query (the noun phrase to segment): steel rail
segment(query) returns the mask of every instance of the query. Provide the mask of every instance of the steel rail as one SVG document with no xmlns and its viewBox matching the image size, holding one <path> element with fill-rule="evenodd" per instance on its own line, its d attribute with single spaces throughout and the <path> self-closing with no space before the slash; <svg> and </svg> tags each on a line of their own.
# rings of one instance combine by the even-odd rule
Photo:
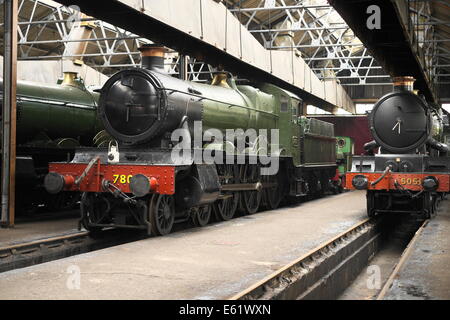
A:
<svg viewBox="0 0 450 320">
<path fill-rule="evenodd" d="M 381 233 L 377 227 L 382 223 L 382 219 L 376 218 L 367 218 L 312 250 L 237 294 L 228 299 L 233 300 L 272 299 L 326 299 L 335 298 L 346 288 L 347 282 L 355 278 L 364 267 L 372 255 L 376 252 L 381 241 Z"/>
<path fill-rule="evenodd" d="M 82 238 L 88 235 L 88 232 L 84 231 L 75 233 L 61 236 L 57 236 L 43 239 L 35 240 L 30 242 L 26 242 L 0 247 L 0 258 L 3 258 L 9 252 L 14 255 L 17 251 L 26 250 L 31 247 L 38 247 L 44 245 L 50 245 L 56 242 L 61 241 L 67 241 L 75 239 Z"/>
<path fill-rule="evenodd" d="M 60 235 L 6 246 L 0 247 L 0 273 L 7 271 L 26 267 L 67 257 L 96 250 L 145 238 L 145 235 L 133 233 L 124 233 L 114 229 L 103 231 L 101 235 L 97 237 L 91 237 L 89 231 L 82 231 L 71 234 Z"/>
<path fill-rule="evenodd" d="M 89 242 L 88 232 L 84 231 L 72 234 L 56 236 L 47 238 L 0 247 L 0 272 L 3 272 L 24 267 L 65 257 L 72 255 L 67 251 L 77 251 L 76 248 L 80 248 L 87 242 Z M 50 258 L 44 258 L 47 254 Z"/>
</svg>

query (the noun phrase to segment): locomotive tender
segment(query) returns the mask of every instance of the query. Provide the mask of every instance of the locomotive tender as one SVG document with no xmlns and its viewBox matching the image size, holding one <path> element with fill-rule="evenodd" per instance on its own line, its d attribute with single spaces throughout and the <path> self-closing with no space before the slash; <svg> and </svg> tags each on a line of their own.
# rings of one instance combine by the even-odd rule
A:
<svg viewBox="0 0 450 320">
<path fill-rule="evenodd" d="M 27 81 L 17 81 L 17 128 L 16 139 L 17 143 L 16 172 L 16 181 L 17 211 L 20 213 L 34 209 L 41 205 L 45 205 L 49 209 L 63 209 L 72 204 L 77 200 L 73 193 L 62 193 L 56 196 L 49 196 L 43 187 L 44 176 L 48 173 L 48 162 L 53 161 L 61 161 L 73 157 L 76 147 L 83 145 L 92 145 L 92 140 L 97 133 L 104 128 L 96 116 L 97 103 L 99 94 L 88 90 L 74 72 L 66 72 L 60 84 L 46 84 Z M 0 107 L 2 103 L 3 83 L 0 79 Z"/>
<path fill-rule="evenodd" d="M 152 45 L 141 47 L 142 67 L 120 71 L 109 79 L 101 90 L 98 113 L 105 128 L 112 138 L 109 148 L 83 148 L 78 150 L 72 162 L 51 163 L 44 184 L 51 194 L 65 190 L 82 191 L 80 225 L 91 231 L 98 231 L 107 226 L 144 229 L 150 234 L 164 235 L 170 232 L 174 223 L 191 219 L 199 226 L 207 225 L 213 212 L 219 220 L 229 220 L 239 211 L 246 214 L 256 213 L 262 207 L 275 209 L 285 197 L 301 197 L 323 193 L 336 173 L 335 144 L 333 125 L 318 120 L 302 117 L 304 103 L 298 96 L 271 84 L 239 85 L 224 72 L 218 72 L 210 85 L 195 83 L 174 78 L 163 72 L 164 48 Z M 188 141 L 193 150 L 213 156 L 214 162 L 196 161 L 191 157 L 174 158 L 174 152 L 179 143 Z M 273 175 L 263 175 L 261 170 L 268 167 L 268 163 L 260 160 L 260 151 L 279 166 Z M 259 134 L 261 130 L 279 130 L 279 139 Z M 258 132 L 256 139 L 249 139 L 247 133 L 250 128 Z M 233 139 L 224 133 L 235 128 Z M 193 138 L 197 135 L 203 137 L 200 143 Z M 181 136 L 174 136 L 174 132 L 181 132 Z M 226 136 L 224 141 L 217 139 Z"/>
<path fill-rule="evenodd" d="M 449 182 L 450 158 L 448 154 L 449 149 L 447 145 L 441 142 L 443 137 L 443 118 L 441 110 L 428 104 L 412 90 L 414 81 L 413 77 L 399 77 L 394 79 L 394 91 L 382 97 L 375 105 L 369 117 L 369 126 L 375 140 L 365 144 L 365 148 L 371 155 L 353 156 L 352 170 L 346 174 L 346 185 L 347 189 L 367 190 L 367 212 L 370 217 L 380 213 L 405 213 L 414 214 L 424 217 L 429 217 L 435 214 L 439 202 L 450 189 Z M 378 147 L 379 153 L 372 155 Z"/>
</svg>

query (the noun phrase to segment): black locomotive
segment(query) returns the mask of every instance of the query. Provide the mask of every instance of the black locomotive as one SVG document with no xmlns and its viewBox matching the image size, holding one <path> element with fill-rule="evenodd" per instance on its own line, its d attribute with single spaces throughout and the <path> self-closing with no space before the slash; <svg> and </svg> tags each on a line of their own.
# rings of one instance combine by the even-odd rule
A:
<svg viewBox="0 0 450 320">
<path fill-rule="evenodd" d="M 449 181 L 450 159 L 447 155 L 449 149 L 447 145 L 442 142 L 443 136 L 443 125 L 447 122 L 441 110 L 429 104 L 414 92 L 412 88 L 414 81 L 413 77 L 401 77 L 395 79 L 394 92 L 387 94 L 376 103 L 370 115 L 369 124 L 374 140 L 365 145 L 368 155 L 353 157 L 352 171 L 346 175 L 346 186 L 350 189 L 367 190 L 367 211 L 369 216 L 373 216 L 378 213 L 412 213 L 427 217 L 434 214 L 440 199 L 449 191 Z"/>
</svg>

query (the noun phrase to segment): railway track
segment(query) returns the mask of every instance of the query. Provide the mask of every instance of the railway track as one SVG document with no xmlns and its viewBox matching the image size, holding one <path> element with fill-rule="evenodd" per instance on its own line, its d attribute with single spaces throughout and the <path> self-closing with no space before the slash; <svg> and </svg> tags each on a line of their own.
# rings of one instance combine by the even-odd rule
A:
<svg viewBox="0 0 450 320">
<path fill-rule="evenodd" d="M 91 237 L 87 231 L 82 231 L 71 234 L 62 235 L 40 239 L 35 241 L 27 242 L 0 247 L 0 273 L 11 270 L 27 267 L 34 265 L 93 251 L 128 242 L 147 238 L 148 234 L 136 230 L 118 229 L 111 228 L 111 229 L 102 231 L 102 233 L 94 238 Z M 175 227 L 175 231 L 185 229 L 187 226 L 181 223 Z"/>
<path fill-rule="evenodd" d="M 425 220 L 418 229 L 415 233 L 413 237 L 408 244 L 402 254 L 398 262 L 394 267 L 392 272 L 379 293 L 376 298 L 376 300 L 383 300 L 388 292 L 397 276 L 401 270 L 404 264 L 408 259 L 417 240 L 423 231 L 427 224 L 428 224 L 429 220 Z"/>
<path fill-rule="evenodd" d="M 340 234 L 336 236 L 236 295 L 229 298 L 234 300 L 275 299 L 337 299 L 352 284 L 375 257 L 381 255 L 386 242 L 392 242 L 392 234 L 405 234 L 405 221 L 388 217 L 376 217 L 363 220 Z M 108 229 L 93 239 L 86 231 L 65 235 L 47 238 L 0 248 L 0 272 L 26 267 L 108 247 L 142 239 L 147 237 L 145 233 L 128 232 L 118 229 Z M 384 287 L 373 298 L 382 299 L 388 290 L 404 262 L 408 257 L 412 246 L 428 221 L 427 219 L 421 225 L 414 229 L 414 237 L 401 236 L 402 240 L 407 240 L 402 248 L 406 247 L 389 277 L 384 283 Z M 411 222 L 411 218 L 406 221 Z"/>
<path fill-rule="evenodd" d="M 112 229 L 104 231 L 93 239 L 87 231 L 82 231 L 71 234 L 50 237 L 32 241 L 0 247 L 0 273 L 7 271 L 26 267 L 93 251 L 128 242 L 142 239 L 148 237 L 143 233 L 136 233 L 131 231 L 116 229 Z M 372 224 L 368 218 L 355 229 L 363 229 Z"/>
<path fill-rule="evenodd" d="M 88 252 L 145 238 L 145 234 L 120 231 L 112 229 L 106 230 L 98 237 L 92 238 L 87 231 L 83 231 L 71 234 L 52 237 L 37 240 L 3 247 L 0 247 L 0 272 L 2 272 L 30 266 Z"/>
<path fill-rule="evenodd" d="M 239 293 L 229 298 L 231 300 L 287 300 L 312 299 L 316 300 L 331 299 L 338 299 L 343 292 L 350 286 L 378 253 L 392 233 L 398 232 L 401 226 L 398 220 L 393 221 L 387 217 L 376 217 L 362 221 L 335 237 L 273 273 Z M 389 286 L 391 280 L 387 280 L 386 285 Z M 425 221 L 420 228 L 424 227 Z M 411 247 L 409 244 L 406 250 Z M 395 277 L 394 273 L 391 277 Z"/>
</svg>

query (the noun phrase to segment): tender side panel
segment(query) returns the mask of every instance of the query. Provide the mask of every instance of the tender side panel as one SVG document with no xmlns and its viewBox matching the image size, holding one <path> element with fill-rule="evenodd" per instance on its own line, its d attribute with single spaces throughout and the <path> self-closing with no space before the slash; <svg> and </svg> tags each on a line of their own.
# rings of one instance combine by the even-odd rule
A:
<svg viewBox="0 0 450 320">
<path fill-rule="evenodd" d="M 303 139 L 303 151 L 304 155 L 303 160 L 303 164 L 308 165 L 316 165 L 331 164 L 335 164 L 336 160 L 336 142 L 335 138 L 325 137 L 326 136 L 314 135 L 306 134 Z"/>
<path fill-rule="evenodd" d="M 334 128 L 332 124 L 312 118 L 303 118 L 301 121 L 301 126 L 303 131 L 301 135 L 301 143 L 302 155 L 301 160 L 302 164 L 310 166 L 312 165 L 335 164 L 336 162 L 336 139 L 334 136 Z"/>
</svg>

